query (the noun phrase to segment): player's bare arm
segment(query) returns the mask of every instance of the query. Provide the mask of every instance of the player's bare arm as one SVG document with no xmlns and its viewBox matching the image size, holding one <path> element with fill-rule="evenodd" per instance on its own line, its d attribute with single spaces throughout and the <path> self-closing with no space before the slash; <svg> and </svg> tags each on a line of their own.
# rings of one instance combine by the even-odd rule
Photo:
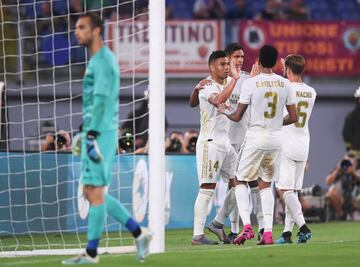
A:
<svg viewBox="0 0 360 267">
<path fill-rule="evenodd" d="M 225 104 L 220 104 L 218 107 L 218 111 L 222 113 L 227 116 L 230 120 L 238 122 L 241 120 L 248 106 L 248 104 L 239 103 L 235 112 L 231 112 L 230 109 L 230 107 Z"/>
<path fill-rule="evenodd" d="M 199 105 L 199 101 L 198 96 L 200 90 L 204 89 L 205 86 L 211 85 L 212 81 L 207 79 L 203 79 L 196 85 L 191 94 L 189 102 L 190 107 L 195 107 Z"/>
<path fill-rule="evenodd" d="M 297 115 L 296 108 L 295 104 L 291 104 L 293 105 L 286 105 L 286 110 L 287 108 L 288 113 L 283 119 L 283 125 L 289 125 L 298 121 L 298 117 Z"/>
<path fill-rule="evenodd" d="M 240 77 L 240 72 L 236 67 L 236 62 L 237 61 L 233 60 L 230 63 L 230 70 L 232 74 L 232 78 L 228 85 L 225 86 L 223 91 L 220 92 L 222 93 L 217 94 L 213 94 L 209 97 L 208 101 L 215 106 L 218 107 L 219 104 L 224 103 L 226 102 L 232 93 L 235 87 L 236 83 Z"/>
</svg>

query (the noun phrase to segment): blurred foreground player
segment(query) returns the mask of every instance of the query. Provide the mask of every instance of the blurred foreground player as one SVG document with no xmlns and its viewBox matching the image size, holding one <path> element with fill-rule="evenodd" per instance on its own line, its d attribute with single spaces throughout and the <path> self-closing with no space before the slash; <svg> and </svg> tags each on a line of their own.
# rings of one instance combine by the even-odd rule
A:
<svg viewBox="0 0 360 267">
<path fill-rule="evenodd" d="M 99 262 L 97 250 L 104 226 L 107 213 L 119 222 L 126 226 L 134 237 L 136 242 L 138 259 L 142 262 L 148 254 L 148 246 L 152 235 L 145 229 L 141 229 L 121 203 L 110 195 L 104 192 L 104 188 L 110 184 L 112 173 L 112 166 L 115 158 L 118 140 L 118 119 L 120 75 L 116 57 L 103 43 L 101 35 L 103 28 L 102 20 L 96 14 L 91 13 L 80 16 L 76 24 L 75 35 L 79 44 L 87 47 L 92 55 L 86 70 L 83 85 L 83 117 L 81 158 L 82 162 L 82 176 L 81 181 L 84 186 L 84 195 L 90 203 L 88 219 L 87 244 L 86 252 L 73 258 L 61 262 L 65 264 L 94 264 Z"/>
</svg>

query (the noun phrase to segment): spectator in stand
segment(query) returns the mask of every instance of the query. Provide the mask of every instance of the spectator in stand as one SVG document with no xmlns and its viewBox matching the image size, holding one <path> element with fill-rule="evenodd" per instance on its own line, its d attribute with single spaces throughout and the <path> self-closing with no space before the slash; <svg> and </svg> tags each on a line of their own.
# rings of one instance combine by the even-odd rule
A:
<svg viewBox="0 0 360 267">
<path fill-rule="evenodd" d="M 254 18 L 256 20 L 271 20 L 269 21 L 278 20 L 282 20 L 284 19 L 284 15 L 282 9 L 283 6 L 281 0 L 267 0 L 266 4 L 265 9 L 256 14 Z"/>
<path fill-rule="evenodd" d="M 225 18 L 226 14 L 226 9 L 225 4 L 221 1 L 223 0 L 196 0 L 193 7 L 193 12 L 194 18 L 199 19 L 220 19 Z"/>
<path fill-rule="evenodd" d="M 288 7 L 285 11 L 285 17 L 287 20 L 291 21 L 298 20 L 296 21 L 303 20 L 308 20 L 309 18 L 309 11 L 308 7 L 304 4 L 302 0 L 291 0 Z"/>
<path fill-rule="evenodd" d="M 64 15 L 58 13 L 57 10 L 53 9 L 50 1 L 44 1 L 41 6 L 41 13 L 36 15 L 37 21 L 36 25 L 37 27 L 37 31 L 39 34 L 46 35 L 55 32 L 66 32 L 68 29 L 68 25 Z"/>
<path fill-rule="evenodd" d="M 66 152 L 71 151 L 71 138 L 68 132 L 63 130 L 60 130 L 56 135 L 48 133 L 44 141 L 41 146 L 41 151 L 57 151 Z"/>
<path fill-rule="evenodd" d="M 234 5 L 235 3 L 235 7 L 233 9 L 229 10 L 227 17 L 229 19 L 251 19 L 253 15 L 251 11 L 249 9 L 247 4 L 247 0 L 235 0 Z"/>
<path fill-rule="evenodd" d="M 351 149 L 354 153 L 358 161 L 358 165 L 360 166 L 360 112 L 360 87 L 355 91 L 354 96 L 356 101 L 354 109 L 347 115 L 344 123 L 342 135 L 346 145 L 346 149 L 349 150 Z"/>
</svg>

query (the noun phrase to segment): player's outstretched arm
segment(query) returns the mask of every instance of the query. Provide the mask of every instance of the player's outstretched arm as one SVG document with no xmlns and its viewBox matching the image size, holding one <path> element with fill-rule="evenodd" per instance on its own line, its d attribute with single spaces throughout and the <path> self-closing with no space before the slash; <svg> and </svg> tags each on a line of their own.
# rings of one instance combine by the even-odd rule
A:
<svg viewBox="0 0 360 267">
<path fill-rule="evenodd" d="M 212 81 L 211 80 L 203 79 L 196 85 L 191 94 L 189 102 L 190 107 L 195 107 L 199 105 L 199 97 L 198 99 L 199 91 L 203 89 L 204 89 L 205 86 L 210 85 L 211 85 Z"/>
<path fill-rule="evenodd" d="M 219 104 L 218 109 L 218 111 L 222 113 L 227 116 L 230 120 L 238 122 L 242 119 L 243 115 L 245 112 L 248 106 L 248 104 L 245 104 L 239 103 L 235 112 L 231 112 L 230 107 L 223 103 L 224 104 Z"/>
<path fill-rule="evenodd" d="M 289 125 L 293 123 L 297 122 L 298 118 L 296 110 L 296 108 L 295 104 L 290 104 L 292 105 L 286 105 L 286 110 L 287 108 L 288 113 L 283 119 L 283 125 Z"/>
</svg>

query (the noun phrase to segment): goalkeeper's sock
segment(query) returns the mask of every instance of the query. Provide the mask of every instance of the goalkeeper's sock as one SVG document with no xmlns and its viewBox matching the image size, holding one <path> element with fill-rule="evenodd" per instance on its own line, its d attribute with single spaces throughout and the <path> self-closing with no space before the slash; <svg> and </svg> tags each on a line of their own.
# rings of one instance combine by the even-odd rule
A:
<svg viewBox="0 0 360 267">
<path fill-rule="evenodd" d="M 104 203 L 103 204 L 97 205 L 91 205 L 89 211 L 88 225 L 87 238 L 88 242 L 87 247 L 87 253 L 92 257 L 96 257 L 97 253 L 97 249 L 99 242 L 101 236 L 103 231 L 106 212 L 106 207 Z"/>
<path fill-rule="evenodd" d="M 262 208 L 261 203 L 259 188 L 257 186 L 255 187 L 250 187 L 252 200 L 253 208 L 253 209 L 257 218 L 258 226 L 259 229 L 263 229 L 264 227 L 264 220 Z"/>
<path fill-rule="evenodd" d="M 122 224 L 125 225 L 131 216 L 127 209 L 122 205 L 122 203 L 110 195 L 106 193 L 105 198 L 106 205 L 107 211 L 107 213 L 113 217 L 116 220 Z"/>
<path fill-rule="evenodd" d="M 133 236 L 136 238 L 141 234 L 141 230 L 140 227 L 137 222 L 133 220 L 130 214 L 127 210 L 122 204 L 122 203 L 107 193 L 105 197 L 107 212 L 109 214 L 115 219 L 119 222 L 126 226 Z"/>
<path fill-rule="evenodd" d="M 272 232 L 273 224 L 274 201 L 274 197 L 272 191 L 273 190 L 269 187 L 264 189 L 263 188 L 260 192 L 261 202 L 263 212 L 264 220 L 264 232 Z"/>
<path fill-rule="evenodd" d="M 286 191 L 283 195 L 284 201 L 289 210 L 291 214 L 292 218 L 297 225 L 299 227 L 303 226 L 305 223 L 304 217 L 302 211 L 301 204 L 296 193 L 293 191 Z"/>
<path fill-rule="evenodd" d="M 235 194 L 233 188 L 231 188 L 227 193 L 224 200 L 223 204 L 216 216 L 214 220 L 223 225 L 224 225 L 224 223 L 225 217 L 229 216 L 229 215 L 233 209 L 236 204 Z"/>
<path fill-rule="evenodd" d="M 244 184 L 240 184 L 235 187 L 235 191 L 236 201 L 238 207 L 238 211 L 243 224 L 243 225 L 247 225 L 251 224 L 249 206 L 249 198 L 248 189 L 246 185 Z"/>
<path fill-rule="evenodd" d="M 204 234 L 204 227 L 206 219 L 207 213 L 208 205 L 214 193 L 214 189 L 202 189 L 200 188 L 194 207 L 194 226 L 193 233 L 194 237 L 196 237 Z"/>
</svg>

